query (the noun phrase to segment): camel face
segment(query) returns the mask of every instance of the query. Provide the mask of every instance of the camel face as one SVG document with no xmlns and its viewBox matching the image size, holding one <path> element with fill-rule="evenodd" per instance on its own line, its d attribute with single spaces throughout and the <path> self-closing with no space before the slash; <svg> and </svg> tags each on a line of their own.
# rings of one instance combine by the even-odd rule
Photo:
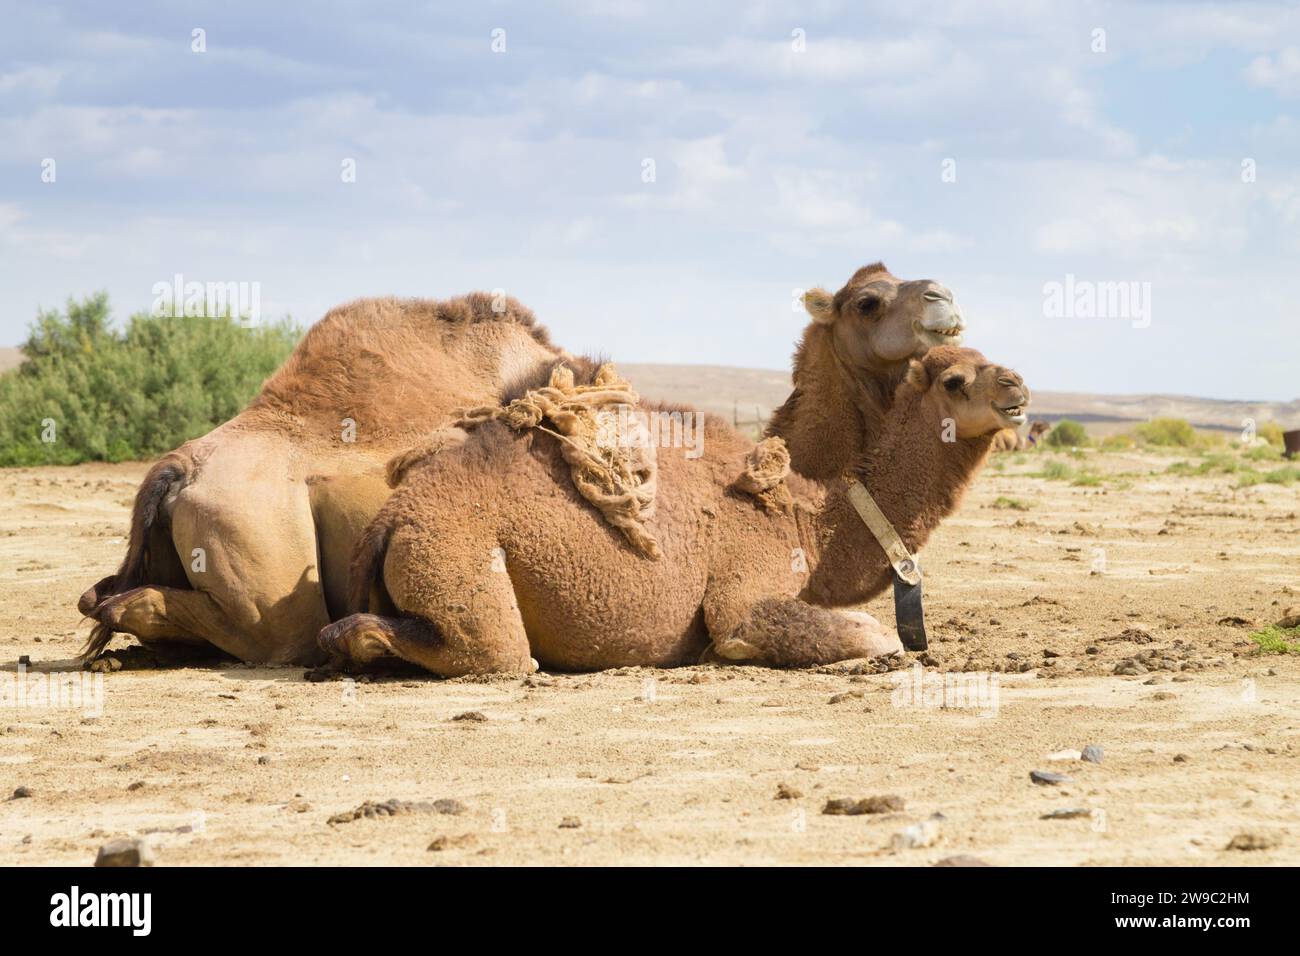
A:
<svg viewBox="0 0 1300 956">
<path fill-rule="evenodd" d="M 1025 410 L 1030 400 L 1030 393 L 1021 376 L 1013 370 L 990 362 L 974 349 L 945 347 L 932 350 L 921 360 L 913 362 L 907 380 L 909 386 L 923 392 L 939 406 L 941 420 L 955 422 L 956 437 L 960 439 L 975 438 L 1022 425 L 1027 421 Z"/>
<path fill-rule="evenodd" d="M 833 326 L 837 352 L 852 365 L 866 369 L 880 369 L 921 355 L 933 346 L 960 345 L 965 326 L 961 311 L 948 287 L 932 280 L 900 280 L 879 263 L 859 270 L 835 296 L 807 300 L 814 319 Z"/>
<path fill-rule="evenodd" d="M 962 439 L 978 437 L 1007 428 L 1023 425 L 1028 420 L 1024 410 L 1030 402 L 1029 391 L 1018 373 L 999 365 L 959 363 L 951 367 L 940 376 L 935 388 L 947 405 L 949 416 L 955 421 L 957 436 Z"/>
</svg>

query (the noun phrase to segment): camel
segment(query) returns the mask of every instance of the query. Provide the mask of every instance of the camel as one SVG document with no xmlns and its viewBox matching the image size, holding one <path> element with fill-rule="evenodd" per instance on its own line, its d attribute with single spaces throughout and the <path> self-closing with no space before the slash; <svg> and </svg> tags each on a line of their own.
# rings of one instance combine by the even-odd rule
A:
<svg viewBox="0 0 1300 956">
<path fill-rule="evenodd" d="M 715 417 L 707 418 L 703 457 L 659 454 L 657 513 L 649 524 L 663 553 L 654 561 L 637 552 L 575 491 L 555 435 L 536 428 L 515 431 L 499 421 L 487 421 L 412 467 L 364 534 L 354 556 L 351 587 L 355 613 L 321 630 L 318 641 L 337 666 L 356 667 L 396 657 L 444 677 L 496 672 L 529 673 L 539 668 L 586 671 L 626 666 L 672 666 L 695 662 L 708 650 L 723 659 L 781 667 L 809 666 L 902 652 L 897 634 L 865 613 L 838 609 L 867 601 L 888 586 L 892 572 L 888 557 L 856 513 L 846 482 L 824 485 L 790 472 L 783 440 L 773 435 L 756 446 Z M 955 509 L 999 429 L 1022 422 L 1029 395 L 1019 375 L 964 347 L 939 347 L 910 362 L 874 444 L 851 467 L 910 550 L 918 551 L 939 522 Z M 787 475 L 783 487 L 756 481 L 758 473 Z"/>
<path fill-rule="evenodd" d="M 219 649 L 247 662 L 316 664 L 321 661 L 315 637 L 324 623 L 340 618 L 347 606 L 347 567 L 353 544 L 389 495 L 383 465 L 400 449 L 417 459 L 430 449 L 410 446 L 413 438 L 439 428 L 461 407 L 498 400 L 507 389 L 564 356 L 529 310 L 512 298 L 475 293 L 446 301 L 365 299 L 334 309 L 316 324 L 244 413 L 165 456 L 148 472 L 136 496 L 126 557 L 117 571 L 83 593 L 78 608 L 95 622 L 82 658 L 97 657 L 118 630 L 156 648 Z M 877 423 L 908 358 L 939 342 L 959 345 L 964 324 L 947 288 L 929 280 L 899 281 L 879 262 L 859 269 L 836 295 L 814 288 L 804 298 L 813 321 L 805 331 L 795 362 L 794 391 L 773 420 L 773 432 L 790 443 L 794 470 L 830 480 L 836 453 L 845 464 Z"/>
<path fill-rule="evenodd" d="M 332 310 L 309 330 L 288 360 L 240 415 L 162 457 L 147 473 L 134 501 L 127 555 L 117 571 L 82 594 L 78 608 L 96 622 L 82 656 L 89 660 L 102 651 L 116 630 L 131 633 L 145 644 L 176 649 L 213 646 L 246 662 L 318 663 L 317 631 L 345 610 L 348 560 L 355 540 L 390 494 L 382 467 L 391 456 L 446 420 L 457 406 L 497 400 L 503 386 L 562 355 L 529 310 L 513 298 L 479 292 L 448 300 L 362 299 Z"/>
<path fill-rule="evenodd" d="M 1049 423 L 1042 421 L 1034 421 L 1026 435 L 1021 435 L 1017 429 L 1011 428 L 1003 429 L 993 438 L 992 451 L 996 453 L 1023 451 L 1036 447 L 1051 427 Z"/>
<path fill-rule="evenodd" d="M 817 287 L 804 294 L 804 305 L 813 320 L 804 332 L 794 358 L 793 391 L 785 403 L 775 411 L 765 434 L 783 438 L 790 452 L 793 470 L 806 477 L 823 482 L 836 480 L 874 436 L 910 361 L 934 346 L 961 346 L 965 323 L 951 291 L 933 280 L 899 280 L 879 261 L 858 269 L 844 286 L 834 295 Z"/>
</svg>

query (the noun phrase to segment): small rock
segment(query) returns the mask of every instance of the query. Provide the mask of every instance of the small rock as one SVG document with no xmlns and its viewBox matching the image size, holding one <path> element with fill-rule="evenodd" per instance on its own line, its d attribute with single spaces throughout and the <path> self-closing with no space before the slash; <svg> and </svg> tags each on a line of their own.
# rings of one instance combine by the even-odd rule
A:
<svg viewBox="0 0 1300 956">
<path fill-rule="evenodd" d="M 489 719 L 482 712 L 476 711 L 466 711 L 456 715 L 451 719 L 454 721 L 477 722 L 485 722 Z"/>
<path fill-rule="evenodd" d="M 828 703 L 835 704 L 843 702 L 847 700 L 864 698 L 864 690 L 851 690 L 842 693 L 838 693 L 829 698 Z"/>
<path fill-rule="evenodd" d="M 13 800 L 28 798 L 32 797 L 32 792 L 30 788 L 26 786 L 19 786 L 14 790 L 10 799 Z"/>
<path fill-rule="evenodd" d="M 427 848 L 428 851 L 439 852 L 459 847 L 467 847 L 473 845 L 476 841 L 475 835 L 470 833 L 455 836 L 441 835 L 434 839 Z"/>
<path fill-rule="evenodd" d="M 907 827 L 892 836 L 890 842 L 890 848 L 896 851 L 905 849 L 922 848 L 932 845 L 937 839 L 939 835 L 939 824 L 931 819 Z"/>
<path fill-rule="evenodd" d="M 1056 785 L 1069 780 L 1067 776 L 1051 772 L 1035 770 L 1030 772 L 1029 777 L 1035 784 L 1046 785 Z"/>
<path fill-rule="evenodd" d="M 1115 666 L 1113 673 L 1119 676 L 1138 676 L 1147 673 L 1147 668 L 1139 661 L 1132 659 L 1126 659 Z"/>
<path fill-rule="evenodd" d="M 270 757 L 264 755 L 258 757 L 257 762 L 258 765 L 269 765 L 271 762 Z"/>
<path fill-rule="evenodd" d="M 1172 758 L 1174 763 L 1183 763 L 1188 762 L 1189 758 L 1187 754 L 1183 753 L 1178 753 Z"/>
<path fill-rule="evenodd" d="M 450 798 L 441 798 L 433 801 L 433 807 L 436 812 L 446 815 L 460 815 L 466 812 L 466 806 L 458 800 Z"/>
<path fill-rule="evenodd" d="M 1247 832 L 1236 834 L 1227 845 L 1226 850 L 1249 851 L 1262 851 L 1272 849 L 1280 845 L 1280 840 L 1273 835 Z"/>
<path fill-rule="evenodd" d="M 1081 759 L 1082 755 L 1081 751 L 1073 750 L 1063 750 L 1048 755 L 1047 759 L 1051 761 L 1076 761 Z"/>
<path fill-rule="evenodd" d="M 1286 629 L 1300 627 L 1300 606 L 1292 606 L 1287 608 L 1282 617 L 1276 623 L 1277 627 Z"/>
<path fill-rule="evenodd" d="M 1080 759 L 1086 762 L 1101 764 L 1103 759 L 1103 749 L 1099 745 L 1087 745 L 1082 749 Z"/>
<path fill-rule="evenodd" d="M 1061 808 L 1042 815 L 1039 819 L 1047 820 L 1056 819 L 1071 819 L 1091 816 L 1091 810 L 1086 808 Z"/>
<path fill-rule="evenodd" d="M 895 795 L 880 795 L 861 799 L 841 798 L 828 800 L 822 812 L 827 815 L 863 815 L 903 811 L 905 804 L 902 797 Z"/>
<path fill-rule="evenodd" d="M 559 822 L 559 828 L 564 829 L 576 829 L 581 828 L 582 824 L 580 819 L 575 816 L 566 816 Z"/>
<path fill-rule="evenodd" d="M 933 864 L 934 867 L 988 867 L 993 865 L 976 857 L 967 855 L 957 855 L 944 858 Z"/>
<path fill-rule="evenodd" d="M 1176 699 L 1176 695 L 1174 693 L 1161 691 L 1156 693 L 1151 696 L 1151 699 L 1157 701 L 1162 701 Z"/>
<path fill-rule="evenodd" d="M 778 783 L 776 795 L 773 799 L 782 799 L 787 800 L 798 799 L 803 796 L 802 792 L 796 788 L 782 782 Z"/>
<path fill-rule="evenodd" d="M 131 867 L 152 866 L 154 862 L 154 855 L 151 847 L 146 842 L 136 838 L 122 838 L 113 840 L 100 847 L 94 865 L 96 867 Z"/>
</svg>

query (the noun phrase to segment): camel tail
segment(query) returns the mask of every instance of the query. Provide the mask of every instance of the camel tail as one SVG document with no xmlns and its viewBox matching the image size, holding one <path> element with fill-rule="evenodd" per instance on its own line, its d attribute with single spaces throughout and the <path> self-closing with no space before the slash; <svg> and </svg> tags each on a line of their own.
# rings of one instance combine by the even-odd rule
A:
<svg viewBox="0 0 1300 956">
<path fill-rule="evenodd" d="M 349 613 L 367 613 L 370 609 L 370 597 L 375 584 L 380 578 L 393 527 L 382 514 L 368 526 L 355 546 L 349 573 L 349 586 L 348 605 Z"/>
<path fill-rule="evenodd" d="M 106 577 L 85 592 L 78 601 L 79 610 L 85 615 L 94 618 L 105 603 L 113 597 L 144 584 L 149 557 L 150 534 L 159 517 L 164 502 L 174 486 L 186 480 L 190 472 L 190 461 L 173 451 L 149 470 L 139 488 L 133 504 L 127 554 L 116 574 Z M 98 620 L 79 654 L 80 660 L 87 661 L 99 655 L 111 640 L 113 628 Z"/>
</svg>

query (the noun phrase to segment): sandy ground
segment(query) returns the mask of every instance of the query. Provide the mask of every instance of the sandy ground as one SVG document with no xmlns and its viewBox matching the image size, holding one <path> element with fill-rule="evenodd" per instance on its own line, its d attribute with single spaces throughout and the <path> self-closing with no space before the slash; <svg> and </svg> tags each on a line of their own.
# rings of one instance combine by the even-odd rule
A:
<svg viewBox="0 0 1300 956">
<path fill-rule="evenodd" d="M 111 836 L 148 834 L 161 864 L 376 863 L 405 864 L 928 864 L 960 854 L 995 864 L 1300 864 L 1300 656 L 1259 656 L 1247 634 L 1300 602 L 1300 488 L 1262 485 L 1238 492 L 1233 478 L 1166 476 L 1167 457 L 1096 455 L 1092 468 L 1111 477 L 1098 488 L 1028 477 L 1048 456 L 1006 456 L 983 474 L 961 512 L 945 525 L 923 554 L 933 646 L 923 673 L 950 682 L 947 704 L 911 670 L 897 673 L 791 672 L 711 667 L 449 683 L 410 675 L 365 681 L 306 682 L 301 669 L 221 664 L 160 670 L 126 669 L 103 676 L 102 709 L 0 706 L 0 864 L 88 864 Z M 16 681 L 19 656 L 32 659 L 29 683 L 68 666 L 86 633 L 73 604 L 81 589 L 114 567 L 122 554 L 129 502 L 144 465 L 91 466 L 0 471 L 0 679 Z M 828 799 L 900 796 L 903 810 L 859 815 L 823 814 Z M 399 813 L 331 823 L 332 816 L 386 800 L 410 801 Z M 1237 834 L 1252 834 L 1271 849 L 1226 849 Z M 1090 744 L 1105 750 L 1100 765 L 1067 754 Z M 926 846 L 890 848 L 910 826 Z M 1030 782 L 1035 769 L 1067 776 L 1055 786 Z M 1048 812 L 1078 808 L 1088 815 L 1043 820 Z M 892 617 L 887 597 L 870 610 Z M 19 786 L 31 796 L 5 800 Z"/>
</svg>

